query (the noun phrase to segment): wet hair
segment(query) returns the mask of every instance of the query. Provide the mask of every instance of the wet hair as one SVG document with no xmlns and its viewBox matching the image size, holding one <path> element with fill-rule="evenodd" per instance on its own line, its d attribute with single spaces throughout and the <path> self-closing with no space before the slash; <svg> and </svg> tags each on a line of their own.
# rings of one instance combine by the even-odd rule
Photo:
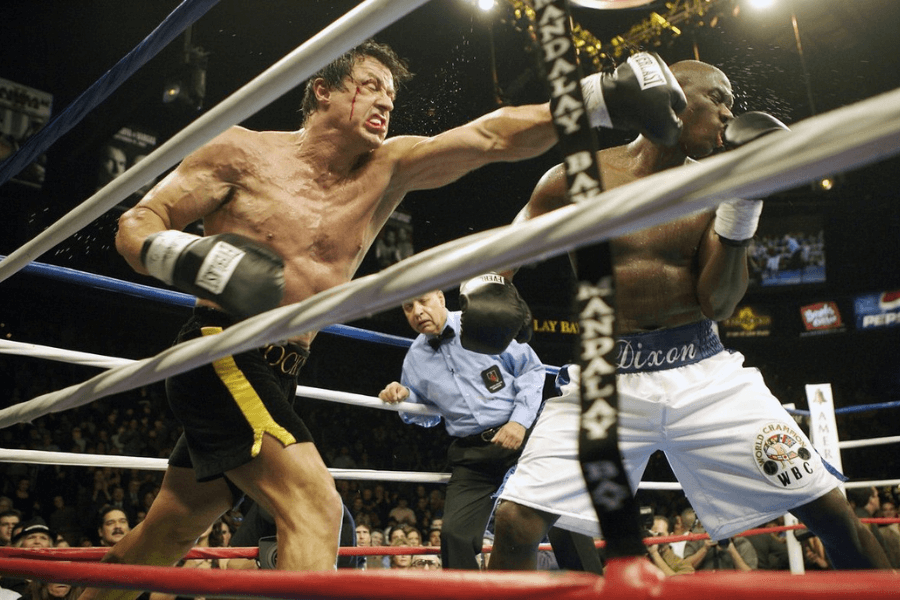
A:
<svg viewBox="0 0 900 600">
<path fill-rule="evenodd" d="M 368 57 L 373 58 L 383 64 L 391 72 L 396 88 L 411 79 L 413 75 L 409 70 L 406 61 L 402 59 L 388 46 L 370 39 L 357 46 L 333 61 L 311 77 L 307 82 L 301 108 L 303 115 L 303 124 L 318 109 L 318 105 L 313 85 L 320 77 L 330 89 L 345 89 L 345 79 L 350 76 L 356 63 Z"/>
</svg>

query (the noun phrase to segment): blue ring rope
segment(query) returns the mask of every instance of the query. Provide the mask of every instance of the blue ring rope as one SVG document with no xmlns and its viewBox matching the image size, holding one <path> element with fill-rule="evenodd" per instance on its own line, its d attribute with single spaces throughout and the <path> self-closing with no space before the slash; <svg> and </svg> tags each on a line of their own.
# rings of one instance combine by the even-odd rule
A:
<svg viewBox="0 0 900 600">
<path fill-rule="evenodd" d="M 192 308 L 195 303 L 195 297 L 181 292 L 166 290 L 152 286 L 132 283 L 105 276 L 88 273 L 69 268 L 37 262 L 32 262 L 23 268 L 23 272 L 35 275 L 103 290 L 116 292 L 140 298 L 153 300 L 168 304 Z M 395 347 L 408 348 L 412 342 L 410 338 L 377 332 L 340 324 L 335 324 L 321 329 L 325 333 L 365 341 L 379 343 Z M 555 377 L 559 370 L 557 366 L 545 365 L 547 374 Z M 7 258 L 0 254 L 0 260 Z"/>
<path fill-rule="evenodd" d="M 23 272 L 98 289 L 122 293 L 135 297 L 153 300 L 173 305 L 191 308 L 195 305 L 196 297 L 181 292 L 166 290 L 151 286 L 132 283 L 108 277 L 33 261 L 23 268 Z M 326 327 L 321 331 L 335 335 L 406 348 L 411 345 L 412 340 L 404 337 L 370 331 L 350 326 L 337 324 Z M 0 255 L 0 260 L 7 257 Z"/>
<path fill-rule="evenodd" d="M 900 401 L 891 401 L 889 402 L 861 405 L 838 408 L 834 410 L 835 414 L 845 414 L 863 412 L 875 410 L 894 408 L 900 408 Z M 810 410 L 792 409 L 787 409 L 788 413 L 804 416 L 810 416 Z"/>
<path fill-rule="evenodd" d="M 85 115 L 104 100 L 141 67 L 216 4 L 219 0 L 184 0 L 167 18 L 139 44 L 39 131 L 25 142 L 16 152 L 0 164 L 0 185 L 2 185 L 30 164 L 62 136 L 83 119 Z"/>
</svg>

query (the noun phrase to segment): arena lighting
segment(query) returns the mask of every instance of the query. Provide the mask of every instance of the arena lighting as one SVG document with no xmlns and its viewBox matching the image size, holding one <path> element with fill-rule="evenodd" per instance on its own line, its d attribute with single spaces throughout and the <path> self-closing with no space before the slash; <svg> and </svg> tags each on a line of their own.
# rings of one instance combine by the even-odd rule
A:
<svg viewBox="0 0 900 600">
<path fill-rule="evenodd" d="M 477 0 L 477 5 L 480 10 L 487 12 L 494 8 L 495 4 L 495 0 Z"/>
<path fill-rule="evenodd" d="M 655 0 L 570 0 L 571 4 L 585 8 L 604 10 L 631 8 L 637 7 L 648 4 Z"/>
<path fill-rule="evenodd" d="M 775 0 L 748 0 L 748 6 L 753 9 L 762 10 L 770 8 L 775 5 Z"/>
<path fill-rule="evenodd" d="M 206 92 L 206 77 L 209 53 L 205 52 L 202 47 L 193 45 L 192 40 L 192 27 L 188 27 L 185 31 L 183 61 L 175 75 L 167 79 L 164 88 L 162 100 L 166 105 L 177 102 L 185 104 L 196 110 L 201 110 Z"/>
</svg>

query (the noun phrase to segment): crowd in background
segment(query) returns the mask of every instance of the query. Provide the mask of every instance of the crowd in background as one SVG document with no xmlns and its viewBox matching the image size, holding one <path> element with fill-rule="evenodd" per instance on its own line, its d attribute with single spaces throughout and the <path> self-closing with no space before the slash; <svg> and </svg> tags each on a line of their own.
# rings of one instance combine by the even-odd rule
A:
<svg viewBox="0 0 900 600">
<path fill-rule="evenodd" d="M 21 513 L 22 523 L 39 517 L 70 546 L 99 545 L 97 511 L 110 504 L 122 507 L 132 527 L 141 521 L 158 491 L 163 472 L 119 468 L 42 465 L 10 462 L 0 464 L 0 514 L 9 506 Z M 167 458 L 181 431 L 168 408 L 161 384 L 153 384 L 0 430 L 0 448 L 71 452 L 85 454 Z M 307 399 L 298 402 L 298 409 L 311 429 L 327 466 L 335 468 L 444 473 L 450 440 L 442 426 L 429 429 L 404 425 L 395 413 Z M 444 485 L 336 479 L 336 485 L 357 526 L 358 544 L 366 545 L 360 528 L 369 530 L 368 545 L 439 545 Z M 19 358 L 0 362 L 0 390 L 8 406 L 86 379 L 85 367 L 36 359 Z M 362 381 L 370 381 L 369 389 L 397 377 L 374 359 L 336 366 L 325 351 L 316 354 L 306 370 L 309 379 L 322 381 L 319 386 L 371 394 Z M 687 532 L 680 517 L 689 506 L 680 492 L 640 490 L 639 501 L 666 520 L 668 533 Z M 841 439 L 867 438 L 895 434 L 894 420 L 860 413 L 840 417 Z M 886 474 L 899 472 L 895 453 L 883 446 L 844 453 L 845 471 L 857 478 L 855 465 L 880 464 Z M 367 558 L 367 568 L 439 568 L 439 558 L 431 554 Z M 784 549 L 784 534 L 754 537 L 758 568 L 787 568 L 786 559 L 768 557 Z M 110 348 L 97 347 L 94 352 L 138 357 L 145 353 L 136 339 L 133 349 L 120 339 L 96 338 Z M 63 347 L 76 347 L 77 328 L 64 332 L 47 327 L 45 343 Z M 890 516 L 898 501 L 897 488 L 878 489 L 881 505 L 872 516 Z M 829 568 L 814 538 L 805 542 L 807 568 Z M 652 458 L 644 479 L 660 480 L 668 465 L 659 453 Z M 228 530 L 241 527 L 240 507 L 225 517 Z M 552 556 L 543 553 L 539 564 L 553 569 Z M 31 328 L 30 339 L 41 343 L 40 329 Z M 854 397 L 854 403 L 879 402 L 878 398 Z"/>
</svg>

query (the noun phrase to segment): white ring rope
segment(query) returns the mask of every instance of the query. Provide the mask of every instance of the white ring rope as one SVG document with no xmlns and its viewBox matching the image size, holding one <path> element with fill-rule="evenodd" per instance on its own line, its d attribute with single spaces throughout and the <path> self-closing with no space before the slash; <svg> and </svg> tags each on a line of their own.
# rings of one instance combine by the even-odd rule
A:
<svg viewBox="0 0 900 600">
<path fill-rule="evenodd" d="M 862 440 L 857 440 L 839 441 L 838 446 L 840 449 L 864 447 L 878 445 L 882 445 L 896 443 L 900 443 L 900 436 L 891 436 L 889 437 L 873 438 Z"/>
<path fill-rule="evenodd" d="M 116 455 L 96 455 L 77 453 L 41 451 L 0 448 L 0 463 L 104 467 L 161 471 L 165 471 L 168 463 L 166 458 L 136 457 Z M 384 471 L 376 470 L 328 468 L 334 479 L 370 481 L 415 482 L 430 483 L 447 483 L 451 474 L 404 471 Z M 846 488 L 876 487 L 900 485 L 900 478 L 890 480 L 879 480 L 846 482 L 841 485 Z M 653 490 L 682 490 L 681 484 L 677 482 L 663 482 L 641 481 L 638 489 Z"/>
<path fill-rule="evenodd" d="M 445 289 L 487 270 L 514 267 L 565 252 L 580 245 L 605 240 L 707 208 L 729 197 L 764 197 L 821 177 L 877 161 L 900 152 L 900 91 L 894 91 L 799 122 L 791 132 L 775 133 L 732 152 L 706 159 L 695 165 L 668 170 L 606 192 L 591 201 L 562 208 L 532 220 L 471 235 L 416 254 L 380 272 L 342 284 L 299 303 L 275 309 L 238 323 L 218 335 L 192 340 L 132 364 L 117 367 L 77 385 L 0 410 L 0 427 L 31 420 L 52 411 L 80 406 L 98 398 L 155 382 L 225 356 L 335 324 L 355 320 L 395 307 L 407 298 L 438 288 Z"/>
<path fill-rule="evenodd" d="M 48 359 L 83 366 L 98 367 L 107 369 L 137 362 L 130 359 L 112 357 L 77 351 L 65 350 L 46 346 L 0 339 L 0 354 L 6 354 Z M 423 415 L 440 415 L 440 413 L 423 405 L 406 402 L 387 404 L 375 397 L 352 393 L 329 390 L 315 387 L 298 385 L 296 391 L 298 396 L 358 406 Z M 838 445 L 841 449 L 900 443 L 900 435 L 887 437 L 840 441 Z"/>
<path fill-rule="evenodd" d="M 0 262 L 0 282 L 5 280 L 35 259 L 84 227 L 135 192 L 147 182 L 178 162 L 185 156 L 234 124 L 243 121 L 302 83 L 335 58 L 376 34 L 429 0 L 366 0 L 304 43 L 199 118 L 62 218 Z"/>
<path fill-rule="evenodd" d="M 136 457 L 116 455 L 94 455 L 78 453 L 25 450 L 0 448 L 0 462 L 23 464 L 56 465 L 91 467 L 91 466 L 160 471 L 166 471 L 168 459 L 147 457 Z M 329 471 L 335 479 L 350 480 L 408 482 L 435 483 L 447 483 L 451 474 L 405 471 L 382 471 L 378 470 L 329 468 Z"/>
<path fill-rule="evenodd" d="M 64 350 L 46 346 L 0 339 L 0 354 L 7 354 L 49 359 L 83 366 L 98 367 L 106 369 L 136 363 L 133 359 L 118 358 L 77 351 Z M 335 391 L 307 386 L 298 385 L 295 392 L 298 396 L 378 409 L 422 415 L 441 415 L 438 411 L 431 409 L 424 405 L 406 402 L 388 404 L 375 397 L 352 393 Z"/>
</svg>

